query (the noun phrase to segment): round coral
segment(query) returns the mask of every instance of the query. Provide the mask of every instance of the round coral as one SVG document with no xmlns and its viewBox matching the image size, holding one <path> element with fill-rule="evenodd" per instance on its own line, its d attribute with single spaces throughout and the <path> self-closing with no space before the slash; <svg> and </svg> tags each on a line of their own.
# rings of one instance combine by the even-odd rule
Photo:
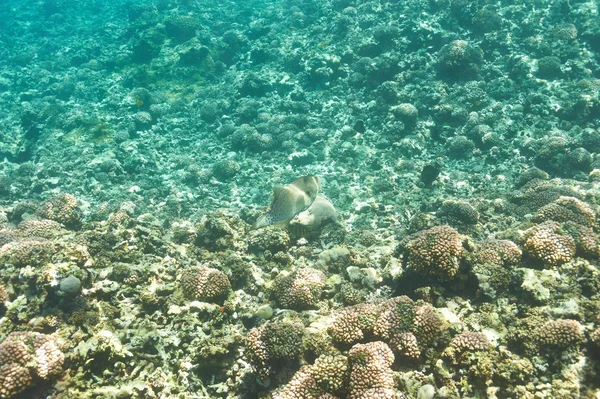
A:
<svg viewBox="0 0 600 399">
<path fill-rule="evenodd" d="M 593 228 L 567 221 L 567 222 L 563 223 L 562 227 L 575 241 L 577 252 L 580 256 L 590 258 L 598 258 L 600 254 L 599 242 L 598 237 Z"/>
<path fill-rule="evenodd" d="M 458 353 L 462 353 L 468 351 L 484 351 L 490 349 L 490 343 L 487 337 L 483 333 L 477 332 L 465 331 L 453 338 L 450 344 L 454 351 Z"/>
<path fill-rule="evenodd" d="M 341 310 L 329 327 L 328 330 L 334 341 L 344 344 L 351 344 L 359 342 L 367 335 L 371 334 L 374 325 L 380 312 L 377 306 L 369 304 L 361 304 Z"/>
<path fill-rule="evenodd" d="M 49 380 L 58 376 L 62 371 L 64 359 L 64 355 L 53 337 L 45 334 L 29 332 L 16 332 L 10 334 L 0 345 L 0 399 L 9 399 L 19 394 L 32 385 L 34 380 Z"/>
<path fill-rule="evenodd" d="M 8 298 L 8 294 L 5 285 L 0 282 L 0 304 L 2 304 Z"/>
<path fill-rule="evenodd" d="M 563 196 L 547 205 L 541 207 L 535 215 L 532 220 L 536 222 L 542 222 L 550 220 L 555 221 L 560 223 L 565 222 L 573 222 L 577 224 L 589 227 L 595 226 L 596 215 L 589 205 L 582 201 L 573 197 Z"/>
<path fill-rule="evenodd" d="M 246 344 L 251 365 L 255 374 L 260 378 L 264 380 L 268 378 L 271 371 L 271 365 L 273 361 L 278 360 L 292 359 L 297 357 L 300 353 L 302 346 L 302 338 L 304 329 L 301 323 L 287 322 L 268 322 L 260 327 L 251 329 L 248 334 Z"/>
<path fill-rule="evenodd" d="M 405 296 L 399 296 L 383 303 L 381 307 L 381 312 L 375 324 L 373 329 L 375 336 L 389 343 L 394 351 L 404 356 L 412 358 L 416 358 L 421 355 L 422 345 L 431 342 L 436 335 L 441 331 L 441 321 L 433 309 L 428 305 L 418 306 L 409 298 Z"/>
<path fill-rule="evenodd" d="M 20 223 L 16 230 L 15 229 L 15 234 L 21 237 L 33 237 L 52 238 L 61 233 L 63 230 L 61 226 L 58 222 L 52 220 L 44 219 L 29 219 Z"/>
<path fill-rule="evenodd" d="M 318 357 L 313 366 L 313 373 L 316 383 L 324 392 L 331 393 L 336 393 L 341 391 L 345 383 L 348 370 L 348 362 L 346 357 L 339 354 L 327 355 L 328 354 Z"/>
<path fill-rule="evenodd" d="M 439 217 L 447 218 L 450 222 L 458 224 L 475 225 L 479 220 L 479 212 L 470 204 L 464 201 L 450 200 L 445 200 L 442 204 L 438 212 Z"/>
<path fill-rule="evenodd" d="M 13 397 L 24 391 L 28 387 L 32 384 L 32 378 L 27 368 L 14 363 L 0 365 L 0 399 L 8 399 Z"/>
<path fill-rule="evenodd" d="M 537 340 L 541 346 L 556 349 L 565 349 L 571 347 L 577 346 L 583 342 L 585 338 L 582 331 L 582 326 L 576 320 L 562 319 L 548 322 L 539 329 L 537 336 Z"/>
<path fill-rule="evenodd" d="M 513 266 L 518 265 L 521 259 L 522 252 L 514 242 L 507 240 L 496 240 L 492 239 L 479 242 L 473 255 L 472 262 L 474 264 L 490 264 L 502 266 Z"/>
<path fill-rule="evenodd" d="M 409 268 L 425 275 L 445 279 L 453 277 L 457 273 L 459 266 L 459 262 L 464 250 L 461 237 L 457 231 L 448 226 L 437 226 L 430 229 L 422 231 L 406 238 L 401 244 L 406 256 L 406 260 Z"/>
<path fill-rule="evenodd" d="M 378 399 L 399 397 L 397 393 L 393 390 L 394 382 L 391 366 L 394 361 L 394 356 L 390 348 L 383 342 L 378 341 L 365 344 L 357 344 L 350 349 L 348 356 L 351 371 L 350 376 L 348 399 L 364 399 L 369 398 Z"/>
<path fill-rule="evenodd" d="M 526 231 L 524 235 L 524 248 L 527 254 L 532 258 L 543 262 L 549 265 L 558 265 L 568 262 L 573 259 L 576 252 L 576 244 L 573 238 L 564 232 L 559 224 L 553 221 L 548 221 L 533 227 Z"/>
<path fill-rule="evenodd" d="M 78 200 L 71 194 L 61 194 L 43 203 L 38 212 L 40 217 L 58 222 L 69 228 L 78 228 L 81 224 L 82 214 L 78 204 Z"/>
<path fill-rule="evenodd" d="M 324 273 L 316 269 L 310 268 L 301 268 L 289 274 L 283 274 L 278 276 L 273 283 L 272 291 L 276 299 L 281 307 L 293 309 L 304 309 L 315 305 L 320 299 L 326 281 L 326 277 Z"/>
<path fill-rule="evenodd" d="M 14 264 L 14 266 L 21 267 L 29 265 L 34 266 L 40 266 L 50 259 L 54 246 L 51 241 L 41 238 L 29 238 L 19 241 L 14 241 L 6 244 L 0 248 L 0 258 L 6 263 Z"/>
<path fill-rule="evenodd" d="M 216 300 L 226 298 L 232 288 L 226 274 L 218 270 L 202 266 L 197 266 L 185 270 L 182 275 L 181 280 L 181 286 L 186 296 L 194 299 L 205 300 Z"/>
<path fill-rule="evenodd" d="M 272 393 L 271 398 L 274 399 L 321 399 L 322 397 L 319 393 L 320 390 L 314 378 L 314 369 L 310 366 L 303 366 L 294 376 L 286 386 Z"/>
</svg>

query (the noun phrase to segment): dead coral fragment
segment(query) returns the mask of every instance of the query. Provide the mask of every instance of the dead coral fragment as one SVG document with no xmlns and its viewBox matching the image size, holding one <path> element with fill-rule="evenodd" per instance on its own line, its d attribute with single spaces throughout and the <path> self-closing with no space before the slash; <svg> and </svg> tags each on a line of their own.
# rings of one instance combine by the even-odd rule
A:
<svg viewBox="0 0 600 399">
<path fill-rule="evenodd" d="M 220 210 L 203 216 L 201 223 L 196 228 L 196 236 L 195 245 L 214 251 L 236 249 L 242 249 L 246 244 L 243 238 L 245 234 L 245 223 L 237 216 L 232 215 Z"/>
</svg>

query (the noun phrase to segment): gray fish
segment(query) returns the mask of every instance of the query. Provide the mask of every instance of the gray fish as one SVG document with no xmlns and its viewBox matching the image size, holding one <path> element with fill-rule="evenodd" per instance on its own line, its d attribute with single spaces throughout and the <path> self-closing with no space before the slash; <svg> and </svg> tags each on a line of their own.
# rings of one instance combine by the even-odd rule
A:
<svg viewBox="0 0 600 399">
<path fill-rule="evenodd" d="M 281 222 L 286 222 L 310 207 L 315 199 L 320 189 L 321 180 L 320 177 L 310 176 L 304 176 L 295 180 L 286 186 L 278 186 L 273 189 L 274 197 L 269 209 L 265 214 L 259 217 L 253 226 L 253 229 L 257 229 Z"/>
</svg>

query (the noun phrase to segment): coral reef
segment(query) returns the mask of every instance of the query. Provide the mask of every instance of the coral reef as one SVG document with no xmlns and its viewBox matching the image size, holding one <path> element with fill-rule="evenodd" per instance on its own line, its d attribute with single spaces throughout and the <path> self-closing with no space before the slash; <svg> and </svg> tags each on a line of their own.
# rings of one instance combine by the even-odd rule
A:
<svg viewBox="0 0 600 399">
<path fill-rule="evenodd" d="M 0 397 L 13 399 L 47 397 L 55 399 L 136 398 L 222 399 L 519 398 L 600 398 L 600 227 L 597 221 L 600 198 L 600 24 L 594 2 L 467 2 L 463 0 L 404 1 L 342 0 L 325 1 L 179 2 L 82 2 L 14 0 L 0 3 L 0 329 Z"/>
<path fill-rule="evenodd" d="M 0 380 L 2 384 L 0 391 L 0 398 L 7 399 L 14 397 L 25 390 L 34 383 L 34 379 L 42 381 L 52 380 L 61 374 L 63 369 L 64 355 L 55 339 L 51 336 L 39 333 L 21 332 L 10 333 L 0 345 Z"/>
</svg>

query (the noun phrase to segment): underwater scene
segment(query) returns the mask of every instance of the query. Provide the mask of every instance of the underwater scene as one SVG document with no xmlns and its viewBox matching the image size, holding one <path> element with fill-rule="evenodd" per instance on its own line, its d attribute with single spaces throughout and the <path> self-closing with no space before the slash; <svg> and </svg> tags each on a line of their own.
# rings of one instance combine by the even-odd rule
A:
<svg viewBox="0 0 600 399">
<path fill-rule="evenodd" d="M 597 0 L 0 0 L 0 399 L 600 399 L 600 19 Z"/>
</svg>

